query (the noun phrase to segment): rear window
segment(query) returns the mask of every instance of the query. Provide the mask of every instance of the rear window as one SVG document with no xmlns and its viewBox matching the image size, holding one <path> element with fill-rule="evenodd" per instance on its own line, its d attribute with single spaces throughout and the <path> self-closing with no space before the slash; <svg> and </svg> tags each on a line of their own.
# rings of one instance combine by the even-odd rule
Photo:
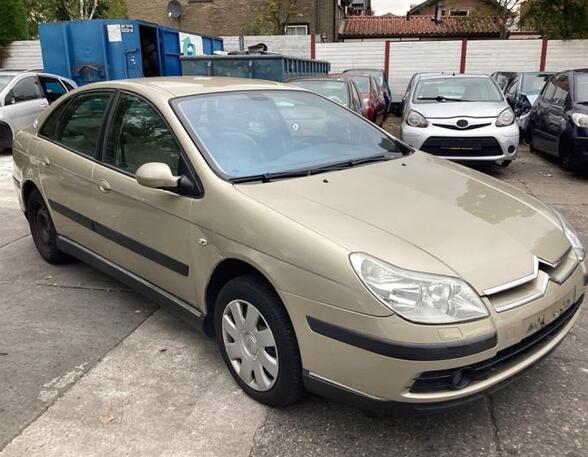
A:
<svg viewBox="0 0 588 457">
<path fill-rule="evenodd" d="M 450 78 L 439 78 L 420 80 L 416 88 L 414 98 L 414 103 L 462 102 L 499 102 L 503 101 L 503 97 L 496 85 L 490 78 L 460 77 L 452 77 Z"/>
<path fill-rule="evenodd" d="M 365 76 L 352 76 L 351 78 L 356 84 L 360 92 L 364 93 L 369 92 L 371 91 L 370 82 L 370 81 L 369 77 Z"/>
<path fill-rule="evenodd" d="M 334 81 L 322 80 L 301 80 L 292 82 L 293 85 L 315 92 L 329 99 L 345 106 L 349 106 L 349 99 L 347 87 L 347 83 L 344 81 L 340 81 L 332 80 Z"/>
</svg>

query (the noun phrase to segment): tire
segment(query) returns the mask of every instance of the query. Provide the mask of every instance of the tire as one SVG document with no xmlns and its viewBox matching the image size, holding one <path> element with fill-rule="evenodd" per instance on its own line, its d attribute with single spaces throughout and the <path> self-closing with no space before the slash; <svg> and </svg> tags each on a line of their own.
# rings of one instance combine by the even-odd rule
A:
<svg viewBox="0 0 588 457">
<path fill-rule="evenodd" d="M 570 142 L 565 139 L 565 137 L 560 138 L 559 151 L 559 155 L 561 162 L 562 168 L 567 171 L 574 171 L 574 161 L 570 153 L 571 145 L 570 147 Z"/>
<path fill-rule="evenodd" d="M 502 168 L 506 168 L 510 166 L 512 162 L 512 160 L 506 160 L 502 162 L 501 161 L 500 165 Z"/>
<path fill-rule="evenodd" d="M 32 191 L 27 200 L 27 217 L 34 243 L 39 253 L 44 260 L 52 264 L 62 264 L 69 260 L 68 256 L 57 248 L 57 234 L 52 220 L 46 204 L 39 191 L 35 189 Z"/>
<path fill-rule="evenodd" d="M 274 407 L 283 407 L 298 401 L 304 394 L 301 359 L 293 326 L 281 300 L 273 288 L 255 275 L 244 275 L 230 280 L 220 291 L 215 304 L 214 318 L 216 339 L 225 363 L 234 379 L 247 394 L 258 402 Z M 258 323 L 254 326 L 248 325 L 247 316 Z M 238 370 L 246 369 L 240 376 Z M 270 334 L 274 340 L 269 339 Z M 259 313 L 257 319 L 255 313 Z"/>
</svg>

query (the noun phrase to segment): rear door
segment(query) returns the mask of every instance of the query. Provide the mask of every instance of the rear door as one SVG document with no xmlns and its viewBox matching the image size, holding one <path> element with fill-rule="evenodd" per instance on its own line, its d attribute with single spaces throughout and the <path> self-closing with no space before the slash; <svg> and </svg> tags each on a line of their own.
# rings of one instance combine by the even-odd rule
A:
<svg viewBox="0 0 588 457">
<path fill-rule="evenodd" d="M 112 91 L 93 91 L 83 93 L 57 107 L 42 125 L 34 145 L 34 154 L 39 160 L 39 172 L 43 193 L 48 201 L 54 223 L 59 234 L 79 243 L 92 250 L 98 249 L 99 240 L 91 228 L 90 214 L 92 206 L 92 175 L 99 147 L 104 121 L 113 95 Z"/>
<path fill-rule="evenodd" d="M 49 77 L 47 76 L 39 75 L 38 77 L 45 99 L 50 103 L 54 102 L 68 91 L 66 88 L 58 78 Z"/>
<path fill-rule="evenodd" d="M 192 172 L 175 137 L 161 114 L 151 103 L 136 94 L 121 92 L 114 108 L 105 142 L 102 162 L 96 166 L 93 176 L 93 191 L 95 204 L 93 214 L 96 230 L 103 238 L 99 253 L 120 266 L 191 304 L 196 302 L 195 287 L 194 250 L 201 235 L 189 220 L 194 197 L 185 196 L 166 190 L 148 188 L 138 184 L 134 176 L 136 171 L 141 165 L 151 162 L 162 162 L 168 165 L 174 175 L 190 175 Z"/>
<path fill-rule="evenodd" d="M 29 75 L 19 78 L 14 82 L 12 87 L 7 94 L 5 98 L 3 111 L 6 118 L 11 120 L 14 132 L 31 125 L 40 113 L 48 107 L 48 102 L 44 97 L 39 81 L 35 75 Z"/>
</svg>

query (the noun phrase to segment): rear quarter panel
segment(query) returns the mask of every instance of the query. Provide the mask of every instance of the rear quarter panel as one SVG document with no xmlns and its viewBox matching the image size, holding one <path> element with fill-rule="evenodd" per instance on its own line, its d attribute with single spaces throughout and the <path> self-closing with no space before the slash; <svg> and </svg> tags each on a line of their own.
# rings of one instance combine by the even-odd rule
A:
<svg viewBox="0 0 588 457">
<path fill-rule="evenodd" d="M 35 149 L 31 147 L 38 140 L 36 136 L 36 130 L 33 126 L 16 132 L 13 147 L 13 175 L 15 182 L 19 188 L 18 193 L 19 202 L 22 210 L 26 211 L 26 203 L 23 197 L 23 191 L 28 183 L 33 183 L 37 188 L 41 189 L 41 185 L 38 172 L 38 159 L 30 152 Z"/>
</svg>

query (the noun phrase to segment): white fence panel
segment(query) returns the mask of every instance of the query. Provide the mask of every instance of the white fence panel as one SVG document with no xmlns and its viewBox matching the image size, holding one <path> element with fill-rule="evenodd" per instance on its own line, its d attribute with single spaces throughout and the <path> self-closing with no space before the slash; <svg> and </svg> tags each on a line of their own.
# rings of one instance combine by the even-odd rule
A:
<svg viewBox="0 0 588 457">
<path fill-rule="evenodd" d="M 282 35 L 276 36 L 244 36 L 245 46 L 245 50 L 249 46 L 264 42 L 268 47 L 268 51 L 275 53 L 283 54 L 287 56 L 310 59 L 311 55 L 311 39 L 310 35 L 300 36 Z M 225 51 L 239 50 L 239 36 L 223 36 Z"/>
<path fill-rule="evenodd" d="M 490 74 L 497 71 L 539 71 L 541 59 L 542 40 L 468 40 L 466 64 L 466 72 L 471 73 L 477 73 Z"/>
<path fill-rule="evenodd" d="M 546 63 L 546 71 L 562 71 L 567 69 L 588 68 L 588 40 L 571 40 L 567 41 L 557 40 L 550 40 L 548 44 Z"/>
<path fill-rule="evenodd" d="M 461 55 L 461 41 L 441 41 L 433 42 L 422 41 L 418 42 L 391 42 L 389 56 L 389 84 L 394 102 L 399 102 L 402 97 L 411 78 L 416 72 L 459 72 Z"/>
<path fill-rule="evenodd" d="M 384 56 L 385 44 L 382 40 L 381 42 L 353 42 L 319 43 L 316 44 L 316 59 L 328 61 L 331 63 L 331 72 L 336 73 L 346 69 L 355 67 L 384 68 Z"/>
<path fill-rule="evenodd" d="M 18 69 L 22 70 L 29 69 L 42 69 L 43 67 L 40 44 L 39 40 L 32 40 L 28 41 L 15 41 L 0 49 L 0 68 L 11 69 Z"/>
</svg>

